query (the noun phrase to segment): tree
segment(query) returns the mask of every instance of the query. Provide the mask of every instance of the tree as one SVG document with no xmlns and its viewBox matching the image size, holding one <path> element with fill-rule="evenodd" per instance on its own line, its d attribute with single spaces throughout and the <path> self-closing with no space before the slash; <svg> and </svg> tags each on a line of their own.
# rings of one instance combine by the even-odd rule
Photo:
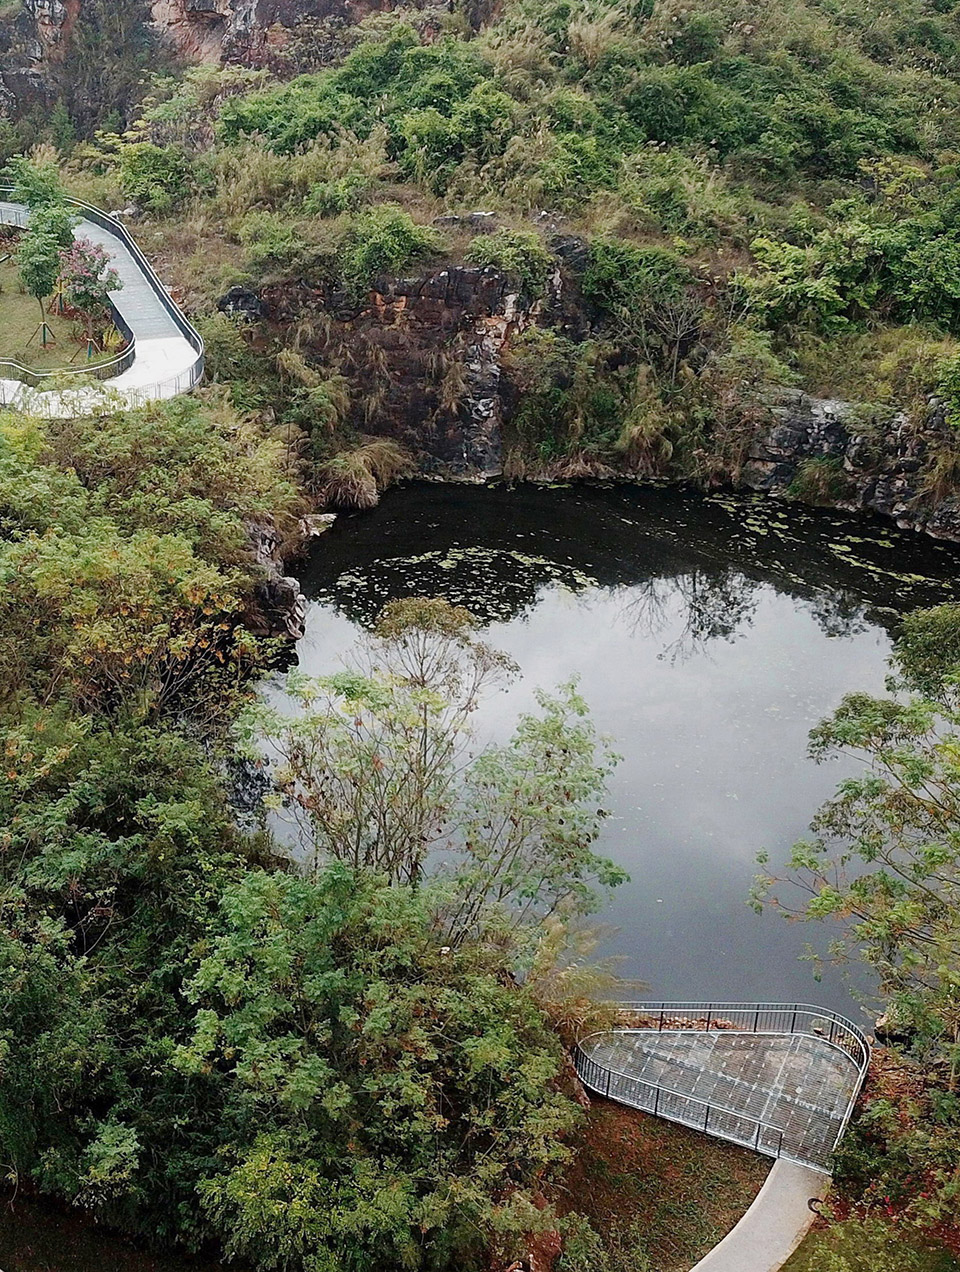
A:
<svg viewBox="0 0 960 1272">
<path fill-rule="evenodd" d="M 861 693 L 848 695 L 834 714 L 811 731 L 811 754 L 818 759 L 845 752 L 864 763 L 864 775 L 842 781 L 835 796 L 819 810 L 812 824 L 816 837 L 795 845 L 790 864 L 793 875 L 811 897 L 802 912 L 805 919 L 839 919 L 844 928 L 836 952 L 857 951 L 876 971 L 881 992 L 891 1005 L 901 1026 L 914 1033 L 916 1050 L 948 1061 L 951 1089 L 960 1073 L 960 693 L 960 662 L 955 662 L 960 609 L 943 606 L 911 616 L 893 659 L 897 674 L 889 684 L 897 696 L 880 698 Z M 777 881 L 767 877 L 760 882 L 762 893 Z M 907 696 L 921 686 L 927 696 Z"/>
<path fill-rule="evenodd" d="M 549 1225 L 552 1216 L 534 1207 L 536 1182 L 568 1157 L 561 1136 L 575 1125 L 576 1109 L 555 1087 L 561 1068 L 560 1046 L 527 992 L 511 983 L 495 944 L 444 947 L 433 923 L 429 889 L 391 888 L 336 863 L 310 879 L 254 871 L 224 894 L 219 925 L 185 993 L 194 1010 L 192 1038 L 172 1055 L 187 1081 L 218 1090 L 227 1137 L 203 1166 L 198 1195 L 231 1254 L 261 1266 L 373 1272 L 383 1268 L 436 1269 L 489 1267 L 485 1253 L 492 1247 L 509 1263 L 524 1232 Z"/>
<path fill-rule="evenodd" d="M 118 273 L 110 264 L 111 257 L 105 248 L 83 238 L 75 240 L 69 247 L 61 249 L 59 255 L 60 268 L 59 279 L 69 303 L 83 313 L 86 322 L 88 344 L 92 341 L 94 322 L 108 310 L 110 292 L 121 290 L 123 283 Z"/>
<path fill-rule="evenodd" d="M 17 156 L 8 162 L 3 173 L 4 178 L 13 183 L 12 200 L 25 206 L 33 211 L 45 205 L 63 203 L 63 189 L 58 166 L 52 161 Z"/>
<path fill-rule="evenodd" d="M 834 714 L 811 732 L 811 752 L 817 759 L 844 752 L 863 762 L 863 775 L 844 780 L 813 821 L 814 838 L 793 847 L 790 880 L 805 890 L 809 900 L 797 911 L 802 919 L 838 921 L 841 934 L 832 947 L 837 960 L 859 955 L 874 970 L 886 1013 L 887 1032 L 904 1056 L 902 1074 L 885 1065 L 873 1075 L 862 1110 L 838 1153 L 837 1179 L 849 1195 L 896 1210 L 920 1226 L 955 1220 L 960 1146 L 960 758 L 960 663 L 957 659 L 960 606 L 943 606 L 910 616 L 894 657 L 895 676 L 888 685 L 896 696 L 848 695 Z M 758 901 L 782 882 L 766 875 L 759 880 Z M 772 902 L 784 904 L 778 887 Z"/>
<path fill-rule="evenodd" d="M 511 662 L 478 640 L 470 613 L 436 599 L 388 604 L 368 644 L 348 671 L 318 680 L 292 675 L 287 688 L 298 708 L 295 718 L 271 708 L 256 708 L 247 721 L 247 735 L 278 758 L 272 774 L 278 800 L 291 811 L 317 862 L 336 859 L 354 868 L 384 875 L 390 883 L 419 884 L 431 862 L 433 873 L 446 883 L 448 899 L 439 918 L 451 943 L 459 943 L 496 918 L 515 931 L 539 916 L 587 910 L 594 904 L 593 882 L 614 886 L 626 876 L 592 851 L 604 813 L 600 805 L 615 756 L 597 736 L 574 685 L 563 686 L 556 695 L 538 694 L 539 714 L 522 716 L 511 742 L 474 752 L 471 718 L 483 691 L 512 674 Z"/>
<path fill-rule="evenodd" d="M 563 1065 L 560 1045 L 529 988 L 514 979 L 508 949 L 492 940 L 447 947 L 434 919 L 439 902 L 428 886 L 384 888 L 382 880 L 335 864 L 309 878 L 276 868 L 235 830 L 221 781 L 195 744 L 177 733 L 129 721 L 69 720 L 61 712 L 24 709 L 18 724 L 2 731 L 0 874 L 0 1143 L 7 1174 L 39 1185 L 105 1221 L 192 1244 L 214 1240 L 257 1268 L 310 1272 L 486 1268 L 491 1249 L 503 1267 L 520 1254 L 522 1235 L 556 1221 L 536 1205 L 541 1184 L 566 1161 L 578 1110 L 557 1088 Z"/>
<path fill-rule="evenodd" d="M 60 252 L 72 244 L 74 227 L 78 219 L 62 202 L 43 202 L 32 211 L 28 225 L 18 244 L 16 259 L 21 280 L 25 288 L 37 301 L 40 307 L 42 324 L 45 319 L 44 299 L 53 292 L 61 267 Z"/>
</svg>

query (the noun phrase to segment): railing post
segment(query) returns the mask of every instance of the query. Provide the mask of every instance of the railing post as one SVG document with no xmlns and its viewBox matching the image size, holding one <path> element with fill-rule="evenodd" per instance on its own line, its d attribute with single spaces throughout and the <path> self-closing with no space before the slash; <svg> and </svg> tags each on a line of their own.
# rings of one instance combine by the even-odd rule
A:
<svg viewBox="0 0 960 1272">
<path fill-rule="evenodd" d="M 794 1007 L 792 1015 L 790 1031 L 791 1035 L 795 1033 L 796 1029 L 797 1009 Z"/>
<path fill-rule="evenodd" d="M 759 1016 L 759 1008 L 755 1011 L 754 1018 L 754 1027 L 753 1032 L 758 1032 Z"/>
</svg>

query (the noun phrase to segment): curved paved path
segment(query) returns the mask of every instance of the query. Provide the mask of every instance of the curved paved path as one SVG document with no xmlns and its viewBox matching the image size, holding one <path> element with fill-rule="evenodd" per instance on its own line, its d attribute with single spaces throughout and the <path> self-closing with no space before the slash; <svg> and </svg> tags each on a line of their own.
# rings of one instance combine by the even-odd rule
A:
<svg viewBox="0 0 960 1272">
<path fill-rule="evenodd" d="M 820 1172 L 779 1159 L 774 1164 L 757 1197 L 731 1232 L 696 1265 L 692 1272 L 778 1272 L 806 1235 L 816 1216 L 809 1204 L 811 1199 L 824 1197 L 829 1186 L 829 1177 Z"/>
<path fill-rule="evenodd" d="M 0 403 L 47 417 L 63 417 L 80 414 L 104 403 L 111 395 L 120 394 L 123 406 L 139 406 L 149 401 L 173 397 L 192 388 L 202 376 L 203 350 L 202 341 L 168 298 L 166 305 L 156 291 L 162 287 L 150 268 L 123 239 L 128 238 L 125 227 L 91 208 L 90 213 L 104 218 L 108 226 L 83 217 L 75 229 L 75 237 L 87 239 L 106 248 L 124 287 L 111 295 L 111 301 L 136 339 L 136 355 L 132 367 L 113 379 L 82 387 L 41 391 L 15 380 L 0 380 Z M 22 205 L 0 201 L 0 222 L 24 225 L 29 212 Z M 193 333 L 193 344 L 185 333 L 185 329 Z M 77 205 L 82 217 L 84 205 Z"/>
</svg>

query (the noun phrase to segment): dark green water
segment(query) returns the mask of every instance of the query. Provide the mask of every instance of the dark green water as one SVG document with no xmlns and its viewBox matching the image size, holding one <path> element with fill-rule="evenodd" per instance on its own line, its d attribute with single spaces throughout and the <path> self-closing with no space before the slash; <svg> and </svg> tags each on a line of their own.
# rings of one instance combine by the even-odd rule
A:
<svg viewBox="0 0 960 1272">
<path fill-rule="evenodd" d="M 623 972 L 647 982 L 652 997 L 799 1000 L 855 1011 L 847 987 L 830 968 L 820 984 L 799 957 L 808 940 L 826 947 L 827 933 L 767 914 L 758 917 L 745 905 L 760 850 L 780 863 L 846 769 L 840 760 L 817 766 L 806 757 L 807 731 L 851 689 L 882 690 L 887 654 L 901 613 L 960 595 L 959 549 L 868 520 L 808 510 L 760 497 L 708 497 L 667 490 L 519 489 L 417 485 L 390 493 L 373 513 L 343 518 L 317 544 L 301 578 L 311 606 L 299 664 L 313 675 L 329 672 L 390 597 L 440 594 L 473 610 L 486 623 L 488 639 L 518 661 L 524 677 L 516 686 L 486 702 L 480 713 L 480 729 L 495 737 L 507 733 L 518 711 L 532 706 L 535 686 L 552 687 L 576 673 L 601 730 L 612 735 L 624 759 L 615 777 L 603 849 L 630 870 L 632 881 L 619 890 L 601 918 L 619 929 L 607 946 L 626 957 Z"/>
</svg>

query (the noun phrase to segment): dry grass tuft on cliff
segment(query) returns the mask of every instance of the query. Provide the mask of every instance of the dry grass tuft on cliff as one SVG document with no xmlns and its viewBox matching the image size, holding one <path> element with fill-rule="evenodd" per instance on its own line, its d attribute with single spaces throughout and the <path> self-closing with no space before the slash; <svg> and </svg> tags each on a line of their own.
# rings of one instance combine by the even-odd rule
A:
<svg viewBox="0 0 960 1272">
<path fill-rule="evenodd" d="M 371 439 L 354 450 L 341 452 L 322 467 L 319 474 L 320 486 L 319 495 L 323 506 L 340 510 L 367 510 L 378 505 L 381 493 L 397 480 L 413 473 L 415 466 L 411 456 L 395 442 L 385 439 Z"/>
</svg>

